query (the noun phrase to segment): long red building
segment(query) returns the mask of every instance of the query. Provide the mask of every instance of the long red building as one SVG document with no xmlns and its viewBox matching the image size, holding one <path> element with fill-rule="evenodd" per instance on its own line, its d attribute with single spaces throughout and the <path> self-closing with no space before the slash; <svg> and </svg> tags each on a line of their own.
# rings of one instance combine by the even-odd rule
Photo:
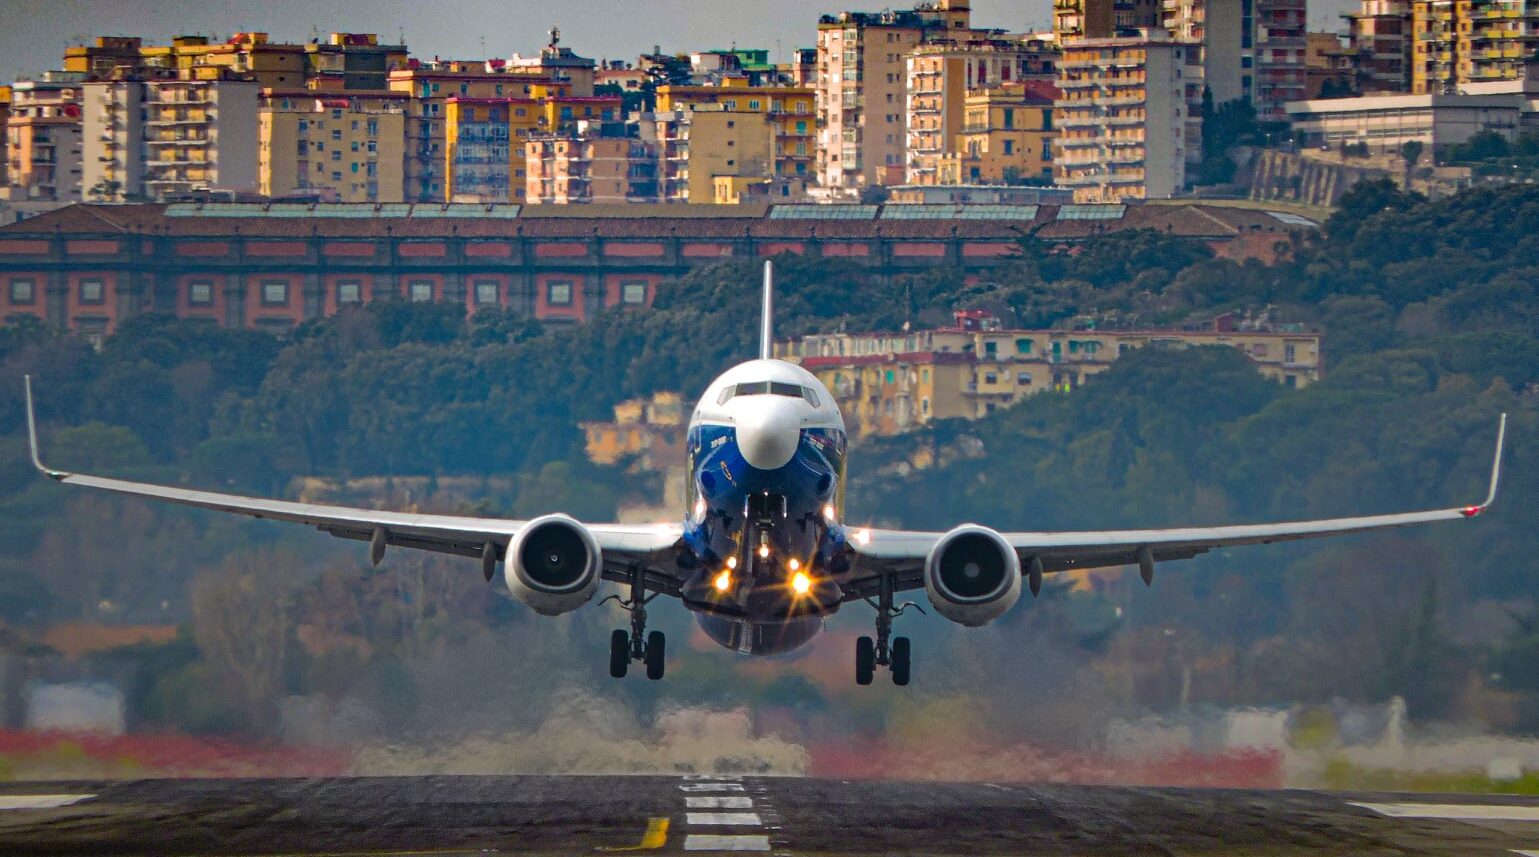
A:
<svg viewBox="0 0 1539 857">
<path fill-rule="evenodd" d="M 304 320 L 332 314 L 345 304 L 378 300 L 448 301 L 465 305 L 468 313 L 483 307 L 506 307 L 549 321 L 581 321 L 601 308 L 648 307 L 659 282 L 703 263 L 787 253 L 856 262 L 892 275 L 946 263 L 979 274 L 1010 260 L 1023 233 L 1056 242 L 1073 242 L 1110 231 L 1145 228 L 1209 243 L 1223 256 L 1271 258 L 1292 232 L 1317 228 L 1311 221 L 1290 214 L 1207 205 L 1007 206 L 894 205 L 620 206 L 547 206 L 428 204 L 171 203 L 72 206 L 0 228 L 0 319 L 26 314 L 94 336 L 105 335 L 124 317 L 151 311 L 281 332 Z"/>
</svg>

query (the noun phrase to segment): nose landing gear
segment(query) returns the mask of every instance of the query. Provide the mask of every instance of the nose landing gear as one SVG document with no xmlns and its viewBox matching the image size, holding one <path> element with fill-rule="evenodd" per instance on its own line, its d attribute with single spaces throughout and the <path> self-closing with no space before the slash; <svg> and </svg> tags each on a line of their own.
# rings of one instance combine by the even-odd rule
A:
<svg viewBox="0 0 1539 857">
<path fill-rule="evenodd" d="M 645 664 L 647 677 L 651 680 L 663 679 L 665 668 L 666 646 L 665 635 L 659 631 L 646 632 L 646 605 L 657 593 L 648 596 L 645 591 L 643 569 L 638 566 L 631 570 L 631 592 L 628 600 L 614 594 L 603 600 L 613 600 L 630 613 L 632 626 L 629 632 L 623 629 L 615 629 L 611 634 L 609 669 L 612 678 L 626 677 L 631 660 L 641 661 Z"/>
<path fill-rule="evenodd" d="M 895 686 L 905 686 L 909 684 L 911 676 L 911 644 L 907 637 L 890 638 L 893 619 L 907 611 L 911 607 L 923 614 L 923 609 L 911 601 L 897 607 L 893 605 L 893 584 L 891 576 L 881 577 L 878 600 L 865 599 L 877 610 L 876 623 L 876 637 L 862 636 L 857 640 L 856 655 L 856 683 L 864 687 L 873 683 L 876 666 L 889 668 Z"/>
</svg>

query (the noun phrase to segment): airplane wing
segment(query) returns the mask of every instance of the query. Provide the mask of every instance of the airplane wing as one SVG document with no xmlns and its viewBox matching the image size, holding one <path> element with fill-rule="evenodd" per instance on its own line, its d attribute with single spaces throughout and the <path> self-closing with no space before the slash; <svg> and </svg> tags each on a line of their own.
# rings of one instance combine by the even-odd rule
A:
<svg viewBox="0 0 1539 857">
<path fill-rule="evenodd" d="M 384 511 L 251 497 L 65 472 L 44 466 L 40 456 L 29 376 L 25 383 L 28 428 L 32 462 L 41 473 L 58 482 L 257 518 L 306 524 L 337 537 L 370 542 L 373 562 L 378 563 L 387 545 L 482 558 L 486 570 L 505 554 L 508 545 L 526 522 L 514 520 Z M 605 555 L 605 565 L 622 565 L 660 553 L 676 545 L 682 533 L 680 525 L 652 525 L 600 524 L 587 526 Z"/>
<path fill-rule="evenodd" d="M 1221 547 L 1279 542 L 1364 532 L 1442 521 L 1471 519 L 1483 513 L 1495 502 L 1507 417 L 1501 415 L 1487 497 L 1479 504 L 1403 513 L 1262 524 L 1186 528 L 1060 532 L 1005 532 L 1000 534 L 1019 554 L 1023 574 L 1033 575 L 1077 569 L 1138 564 L 1145 582 L 1152 582 L 1154 562 L 1190 558 Z M 877 588 L 880 574 L 894 574 L 895 590 L 923 588 L 924 562 L 932 547 L 945 533 L 871 529 L 856 531 L 850 542 L 857 576 L 845 589 L 849 598 L 869 597 Z M 1033 589 L 1041 583 L 1033 579 Z"/>
</svg>

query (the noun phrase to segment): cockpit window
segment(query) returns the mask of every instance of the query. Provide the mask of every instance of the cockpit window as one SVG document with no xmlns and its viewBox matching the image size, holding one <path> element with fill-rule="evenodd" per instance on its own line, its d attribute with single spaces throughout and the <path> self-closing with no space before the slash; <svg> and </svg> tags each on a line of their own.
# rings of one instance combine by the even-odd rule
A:
<svg viewBox="0 0 1539 857">
<path fill-rule="evenodd" d="M 812 389 L 793 384 L 782 382 L 763 381 L 724 386 L 717 399 L 720 406 L 736 396 L 759 395 L 774 395 L 804 399 L 814 408 L 818 407 L 818 398 Z"/>
</svg>

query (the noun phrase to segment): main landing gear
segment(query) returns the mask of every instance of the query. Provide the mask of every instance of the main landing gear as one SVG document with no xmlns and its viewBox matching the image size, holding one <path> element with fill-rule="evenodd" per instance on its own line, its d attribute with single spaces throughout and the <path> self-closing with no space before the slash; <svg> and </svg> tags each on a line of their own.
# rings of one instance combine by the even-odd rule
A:
<svg viewBox="0 0 1539 857">
<path fill-rule="evenodd" d="M 876 623 L 876 637 L 862 636 L 856 642 L 856 683 L 864 687 L 872 684 L 876 667 L 889 667 L 895 686 L 909 685 L 911 674 L 911 646 L 908 637 L 890 638 L 893 619 L 912 607 L 922 613 L 923 609 L 911 601 L 895 608 L 893 602 L 893 580 L 885 574 L 881 579 L 877 602 L 866 599 L 877 610 Z"/>
<path fill-rule="evenodd" d="M 643 568 L 637 566 L 631 570 L 631 590 L 629 599 L 623 599 L 616 595 L 609 596 L 605 601 L 612 599 L 631 614 L 631 630 L 617 629 L 612 632 L 610 647 L 610 675 L 615 678 L 626 677 L 631 660 L 641 661 L 645 663 L 647 677 L 651 680 L 658 680 L 664 677 L 666 650 L 665 635 L 659 631 L 646 632 L 646 605 L 656 594 L 649 596 L 645 593 Z"/>
</svg>

